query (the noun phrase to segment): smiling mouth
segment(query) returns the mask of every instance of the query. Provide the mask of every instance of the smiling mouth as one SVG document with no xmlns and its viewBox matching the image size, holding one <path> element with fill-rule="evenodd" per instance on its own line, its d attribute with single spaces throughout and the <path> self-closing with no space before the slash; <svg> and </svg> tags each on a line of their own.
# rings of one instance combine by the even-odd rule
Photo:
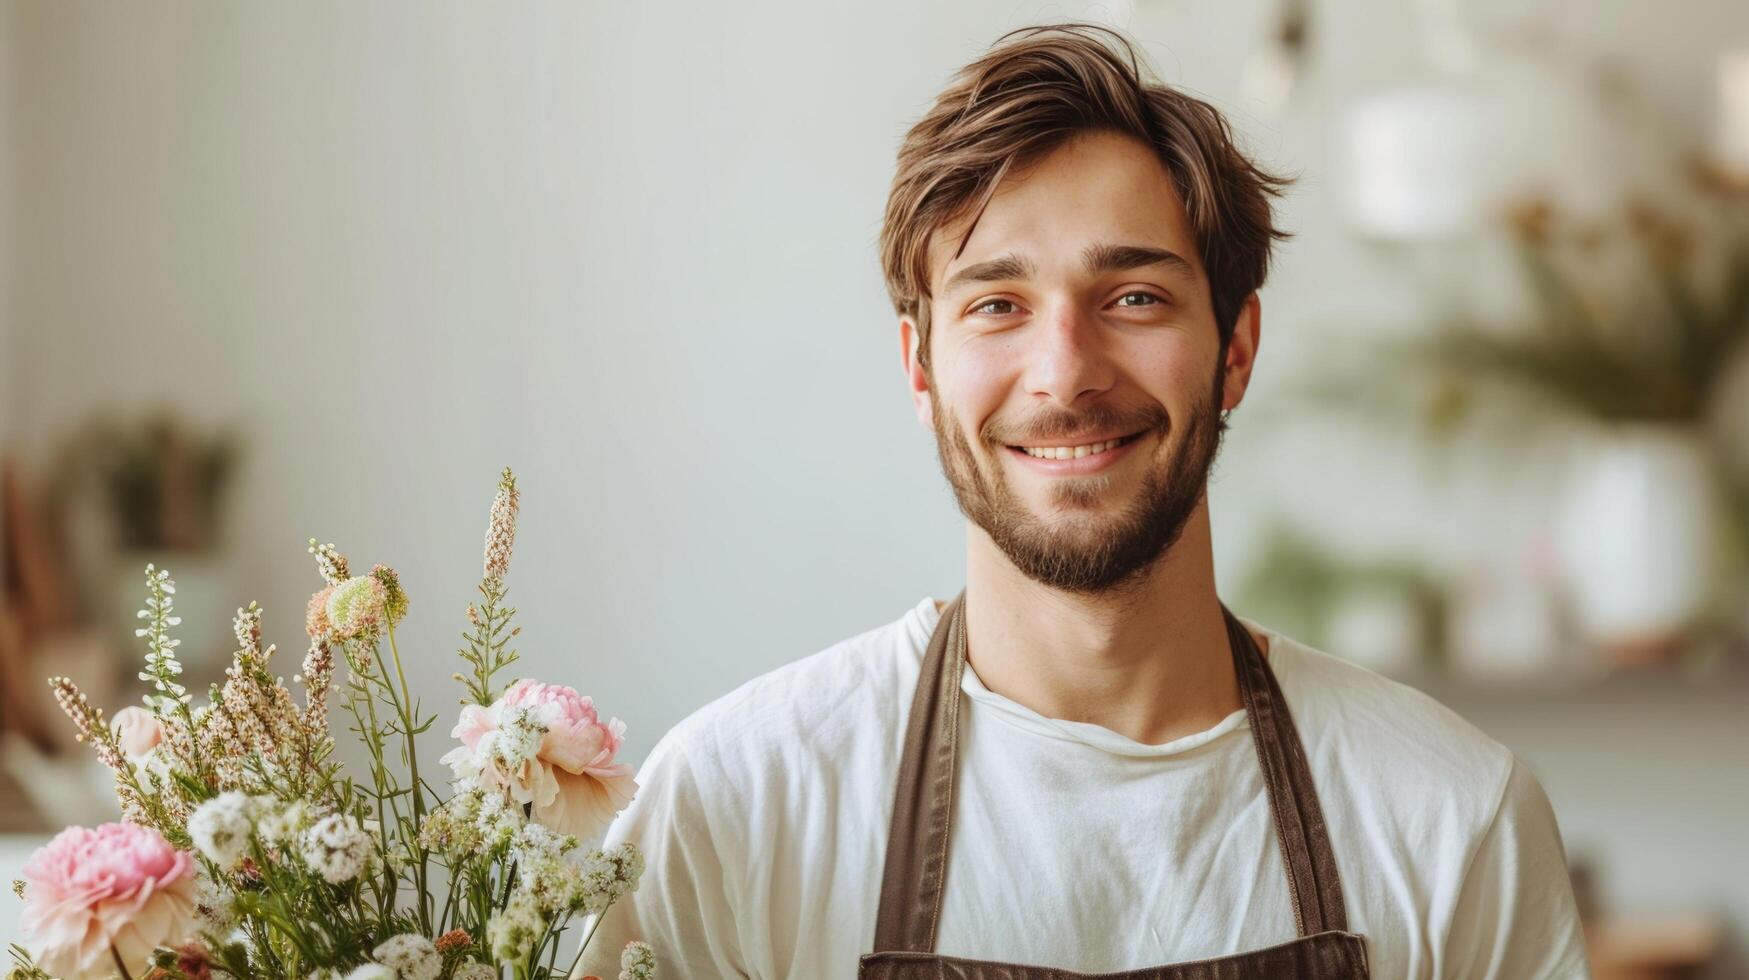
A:
<svg viewBox="0 0 1749 980">
<path fill-rule="evenodd" d="M 1138 439 L 1142 433 L 1136 433 L 1122 437 L 1091 443 L 1044 447 L 1010 446 L 1011 449 L 1039 459 L 1056 460 L 1074 459 L 1100 454 L 1125 445 Z"/>
</svg>

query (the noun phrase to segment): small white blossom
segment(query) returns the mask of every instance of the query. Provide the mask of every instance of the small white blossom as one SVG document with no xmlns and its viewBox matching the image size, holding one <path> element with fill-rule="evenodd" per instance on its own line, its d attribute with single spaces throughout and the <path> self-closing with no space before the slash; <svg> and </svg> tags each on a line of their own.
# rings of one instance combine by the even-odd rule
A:
<svg viewBox="0 0 1749 980">
<path fill-rule="evenodd" d="M 483 795 L 477 788 L 462 791 L 429 813 L 419 829 L 419 840 L 427 848 L 454 860 L 482 852 L 485 836 L 478 824 Z"/>
<path fill-rule="evenodd" d="M 458 965 L 452 975 L 452 980 L 498 980 L 500 975 L 497 969 L 487 964 L 476 961 L 468 961 Z"/>
<path fill-rule="evenodd" d="M 536 760 L 547 726 L 543 724 L 535 711 L 527 708 L 518 708 L 508 711 L 503 721 L 495 731 L 488 733 L 493 739 L 491 747 L 491 759 L 501 772 L 514 775 Z"/>
<path fill-rule="evenodd" d="M 424 936 L 412 934 L 403 934 L 392 937 L 376 947 L 372 952 L 373 957 L 380 963 L 393 968 L 396 980 L 435 980 L 442 971 L 442 959 L 432 941 Z"/>
<path fill-rule="evenodd" d="M 504 961 L 516 961 L 527 955 L 544 933 L 544 921 L 538 905 L 530 895 L 519 889 L 513 891 L 504 909 L 489 921 L 486 932 L 489 945 L 494 957 Z"/>
<path fill-rule="evenodd" d="M 238 918 L 232 891 L 215 883 L 202 871 L 196 881 L 195 911 L 197 916 L 211 932 L 226 934 L 237 924 Z"/>
<path fill-rule="evenodd" d="M 582 869 L 579 863 L 569 857 L 578 845 L 576 837 L 559 834 L 543 825 L 531 822 L 520 829 L 510 845 L 511 855 L 515 861 L 521 885 L 545 912 L 549 914 L 568 909 L 579 891 Z"/>
<path fill-rule="evenodd" d="M 578 846 L 577 837 L 558 833 L 541 824 L 531 822 L 521 827 L 517 832 L 511 844 L 511 853 L 516 860 L 525 864 L 531 864 L 558 857 Z"/>
<path fill-rule="evenodd" d="M 567 903 L 567 908 L 592 913 L 602 912 L 626 894 L 636 891 L 639 880 L 644 870 L 644 857 L 634 843 L 627 842 L 607 851 L 592 851 L 582 861 L 581 872 Z"/>
<path fill-rule="evenodd" d="M 652 947 L 640 941 L 631 941 L 622 951 L 620 980 L 650 980 L 655 975 L 656 963 Z"/>
<path fill-rule="evenodd" d="M 234 867 L 246 853 L 253 828 L 252 814 L 253 803 L 249 796 L 239 791 L 228 791 L 200 804 L 188 818 L 188 831 L 196 849 L 203 855 L 221 867 L 228 869 Z"/>
<path fill-rule="evenodd" d="M 483 793 L 476 819 L 476 827 L 483 840 L 481 846 L 483 850 L 493 850 L 508 845 L 526 821 L 521 807 L 514 805 L 499 792 Z"/>
<path fill-rule="evenodd" d="M 266 810 L 257 823 L 256 832 L 259 839 L 269 844 L 284 845 L 294 841 L 308 826 L 312 815 L 308 806 L 303 800 L 296 800 L 284 806 Z"/>
<path fill-rule="evenodd" d="M 344 980 L 396 980 L 395 970 L 381 964 L 373 963 L 366 963 L 354 969 L 345 975 Z"/>
<path fill-rule="evenodd" d="M 341 884 L 358 876 L 367 868 L 373 848 L 373 839 L 350 815 L 330 814 L 308 829 L 303 836 L 302 856 L 307 864 L 325 880 L 332 884 Z"/>
</svg>

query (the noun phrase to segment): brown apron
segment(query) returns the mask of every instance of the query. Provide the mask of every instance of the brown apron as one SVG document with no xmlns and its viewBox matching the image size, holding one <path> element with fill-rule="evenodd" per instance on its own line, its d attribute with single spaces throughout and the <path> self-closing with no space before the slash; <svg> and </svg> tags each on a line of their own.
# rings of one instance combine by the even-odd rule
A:
<svg viewBox="0 0 1749 980">
<path fill-rule="evenodd" d="M 1343 896 L 1337 869 L 1303 749 L 1274 676 L 1251 635 L 1226 607 L 1222 606 L 1239 685 L 1259 759 L 1290 886 L 1299 939 L 1260 950 L 1184 963 L 1095 975 L 1060 969 L 938 956 L 934 951 L 950 842 L 963 669 L 967 651 L 963 591 L 942 612 L 921 668 L 899 773 L 872 954 L 861 956 L 858 976 L 864 980 L 1072 980 L 1091 976 L 1107 980 L 1246 980 L 1250 978 L 1367 978 L 1365 941 L 1347 930 Z"/>
</svg>

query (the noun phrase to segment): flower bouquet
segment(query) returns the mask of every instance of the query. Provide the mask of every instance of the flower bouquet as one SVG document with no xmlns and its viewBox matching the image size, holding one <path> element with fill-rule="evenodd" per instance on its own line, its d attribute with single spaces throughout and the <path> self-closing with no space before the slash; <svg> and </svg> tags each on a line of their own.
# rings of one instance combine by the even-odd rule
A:
<svg viewBox="0 0 1749 980">
<path fill-rule="evenodd" d="M 252 602 L 235 616 L 237 651 L 225 678 L 198 707 L 179 681 L 173 581 L 166 571 L 147 565 L 144 619 L 146 707 L 125 707 L 109 722 L 64 676 L 50 679 L 61 706 L 112 773 L 125 822 L 65 830 L 33 855 L 18 883 L 31 950 L 15 945 L 9 978 L 197 980 L 214 977 L 344 980 L 468 980 L 566 977 L 559 959 L 567 926 L 588 923 L 637 886 L 644 862 L 634 846 L 590 849 L 636 789 L 630 765 L 614 762 L 625 728 L 570 688 L 520 679 L 500 691 L 497 675 L 517 659 L 505 585 L 520 495 L 507 469 L 492 504 L 479 602 L 469 605 L 460 657 L 471 670 L 453 675 L 467 690 L 449 754 L 447 800 L 422 775 L 414 738 L 436 723 L 412 698 L 394 635 L 410 604 L 395 571 L 381 564 L 357 576 L 334 546 L 309 542 L 325 586 L 311 598 L 305 620 L 310 645 L 294 682 L 304 688 L 301 703 L 272 671 L 275 647 L 262 645 L 262 610 Z M 329 721 L 332 696 L 369 755 L 368 778 L 354 778 L 337 759 Z M 621 980 L 646 980 L 655 973 L 653 951 L 634 941 L 623 951 Z"/>
</svg>

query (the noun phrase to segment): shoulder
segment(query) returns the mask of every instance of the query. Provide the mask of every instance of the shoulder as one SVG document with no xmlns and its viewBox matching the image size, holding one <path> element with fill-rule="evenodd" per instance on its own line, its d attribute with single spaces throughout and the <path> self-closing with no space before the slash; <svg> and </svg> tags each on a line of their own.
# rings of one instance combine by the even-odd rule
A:
<svg viewBox="0 0 1749 980">
<path fill-rule="evenodd" d="M 1409 844 L 1436 839 L 1473 846 L 1489 828 L 1504 802 L 1516 764 L 1509 749 L 1425 693 L 1265 628 L 1271 639 L 1270 662 L 1287 700 L 1325 806 L 1335 820 L 1346 807 L 1360 810 L 1375 832 Z"/>
<path fill-rule="evenodd" d="M 1312 766 L 1313 778 L 1347 887 L 1351 926 L 1373 937 L 1380 967 L 1401 974 L 1549 977 L 1583 975 L 1583 942 L 1557 824 L 1544 790 L 1510 750 L 1423 692 L 1266 629 L 1271 639 L 1270 658 Z"/>
</svg>

